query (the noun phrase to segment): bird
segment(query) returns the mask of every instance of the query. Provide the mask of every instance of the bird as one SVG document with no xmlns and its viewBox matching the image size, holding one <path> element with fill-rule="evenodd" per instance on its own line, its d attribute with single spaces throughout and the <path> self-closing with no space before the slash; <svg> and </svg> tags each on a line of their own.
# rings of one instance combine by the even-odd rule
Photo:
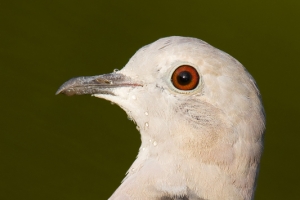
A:
<svg viewBox="0 0 300 200">
<path fill-rule="evenodd" d="M 108 74 L 72 78 L 61 86 L 56 93 L 70 96 L 87 94 L 107 100 L 121 107 L 139 128 L 141 143 L 136 160 L 132 164 L 121 184 L 108 200 L 239 200 L 253 200 L 255 192 L 261 156 L 263 149 L 265 126 L 265 114 L 260 93 L 254 79 L 242 64 L 230 55 L 197 38 L 178 36 L 163 37 L 139 49 L 122 69 Z"/>
</svg>

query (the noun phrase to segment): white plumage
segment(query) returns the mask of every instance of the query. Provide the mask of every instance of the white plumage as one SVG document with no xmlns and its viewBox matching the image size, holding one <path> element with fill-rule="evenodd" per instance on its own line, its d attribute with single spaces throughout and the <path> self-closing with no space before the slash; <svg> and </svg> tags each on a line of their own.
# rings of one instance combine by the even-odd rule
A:
<svg viewBox="0 0 300 200">
<path fill-rule="evenodd" d="M 140 130 L 142 143 L 137 158 L 132 165 L 121 185 L 110 198 L 110 200 L 152 200 L 182 199 L 197 200 L 205 199 L 214 200 L 248 200 L 253 199 L 260 159 L 263 146 L 263 137 L 265 118 L 259 92 L 252 77 L 240 63 L 229 55 L 198 39 L 185 37 L 167 37 L 159 40 L 142 48 L 134 55 L 123 69 L 114 73 L 90 77 L 81 77 L 72 79 L 61 86 L 57 93 L 64 93 L 68 95 L 79 94 L 92 94 L 97 97 L 109 100 L 119 105 L 136 123 Z M 175 72 L 182 66 L 183 71 L 176 76 Z"/>
</svg>

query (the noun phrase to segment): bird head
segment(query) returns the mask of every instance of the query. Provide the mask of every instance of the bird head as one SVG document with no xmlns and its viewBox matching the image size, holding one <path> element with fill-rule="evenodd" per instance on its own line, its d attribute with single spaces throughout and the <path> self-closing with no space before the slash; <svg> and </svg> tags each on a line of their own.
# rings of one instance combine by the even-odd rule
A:
<svg viewBox="0 0 300 200">
<path fill-rule="evenodd" d="M 159 191 L 166 193 L 171 197 L 175 195 L 191 196 L 191 191 L 197 197 L 213 199 L 251 199 L 254 191 L 256 176 L 261 154 L 265 119 L 259 91 L 253 78 L 238 61 L 226 53 L 213 47 L 205 42 L 195 38 L 179 37 L 174 36 L 160 39 L 138 50 L 122 70 L 108 74 L 89 77 L 73 78 L 62 85 L 57 92 L 72 95 L 91 94 L 96 97 L 105 99 L 119 105 L 136 123 L 140 130 L 142 142 L 137 160 L 133 164 L 123 184 L 133 185 L 143 180 L 151 185 Z M 127 191 L 128 186 L 121 186 L 118 191 Z M 138 194 L 126 192 L 133 197 Z"/>
</svg>

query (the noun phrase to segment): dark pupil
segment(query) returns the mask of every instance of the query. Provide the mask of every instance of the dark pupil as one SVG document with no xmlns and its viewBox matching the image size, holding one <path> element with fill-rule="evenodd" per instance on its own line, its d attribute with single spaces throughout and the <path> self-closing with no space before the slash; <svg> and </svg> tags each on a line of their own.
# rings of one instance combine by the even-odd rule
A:
<svg viewBox="0 0 300 200">
<path fill-rule="evenodd" d="M 192 75 L 188 72 L 186 71 L 182 71 L 184 72 L 180 72 L 177 77 L 177 80 L 180 85 L 186 85 L 190 83 L 192 79 Z"/>
</svg>

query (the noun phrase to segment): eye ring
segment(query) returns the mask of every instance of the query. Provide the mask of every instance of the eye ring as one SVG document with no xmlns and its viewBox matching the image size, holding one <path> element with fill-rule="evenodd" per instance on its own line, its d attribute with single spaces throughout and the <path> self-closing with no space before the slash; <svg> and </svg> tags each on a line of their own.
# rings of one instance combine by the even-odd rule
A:
<svg viewBox="0 0 300 200">
<path fill-rule="evenodd" d="M 198 86 L 200 77 L 196 69 L 193 67 L 189 65 L 182 65 L 177 68 L 176 68 L 171 77 L 171 81 L 175 88 L 179 89 L 180 90 L 192 90 L 196 88 Z"/>
</svg>

